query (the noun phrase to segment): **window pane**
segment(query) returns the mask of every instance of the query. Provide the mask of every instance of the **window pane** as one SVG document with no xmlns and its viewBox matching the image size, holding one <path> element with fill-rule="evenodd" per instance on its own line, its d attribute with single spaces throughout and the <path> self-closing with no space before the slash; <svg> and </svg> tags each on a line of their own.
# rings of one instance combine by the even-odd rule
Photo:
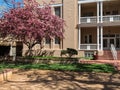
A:
<svg viewBox="0 0 120 90">
<path fill-rule="evenodd" d="M 46 38 L 45 42 L 46 40 L 46 44 L 50 44 L 51 43 L 51 39 L 50 38 Z"/>
<path fill-rule="evenodd" d="M 89 35 L 89 43 L 92 43 L 92 35 Z"/>
<path fill-rule="evenodd" d="M 61 8 L 59 7 L 55 7 L 55 15 L 59 16 L 60 18 L 61 16 Z"/>
<path fill-rule="evenodd" d="M 55 44 L 60 44 L 60 38 L 56 37 L 55 40 Z"/>
<path fill-rule="evenodd" d="M 85 43 L 87 43 L 87 36 L 85 36 Z"/>
</svg>

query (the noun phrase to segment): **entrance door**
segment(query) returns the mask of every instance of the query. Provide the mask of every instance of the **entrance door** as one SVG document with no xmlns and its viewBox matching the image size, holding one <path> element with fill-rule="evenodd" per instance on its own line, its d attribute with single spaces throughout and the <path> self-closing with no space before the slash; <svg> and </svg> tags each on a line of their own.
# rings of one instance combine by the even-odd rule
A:
<svg viewBox="0 0 120 90">
<path fill-rule="evenodd" d="M 116 46 L 115 43 L 115 38 L 104 38 L 103 41 L 103 48 L 106 49 L 110 49 L 112 43 L 115 47 Z"/>
</svg>

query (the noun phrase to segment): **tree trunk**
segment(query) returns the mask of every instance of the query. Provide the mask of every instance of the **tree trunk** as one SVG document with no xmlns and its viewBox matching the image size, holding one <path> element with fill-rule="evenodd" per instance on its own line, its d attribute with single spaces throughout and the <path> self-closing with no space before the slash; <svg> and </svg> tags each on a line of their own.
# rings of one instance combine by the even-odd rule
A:
<svg viewBox="0 0 120 90">
<path fill-rule="evenodd" d="M 32 51 L 33 46 L 31 45 L 27 48 L 29 49 L 28 52 L 28 56 L 33 56 L 33 49 Z"/>
</svg>

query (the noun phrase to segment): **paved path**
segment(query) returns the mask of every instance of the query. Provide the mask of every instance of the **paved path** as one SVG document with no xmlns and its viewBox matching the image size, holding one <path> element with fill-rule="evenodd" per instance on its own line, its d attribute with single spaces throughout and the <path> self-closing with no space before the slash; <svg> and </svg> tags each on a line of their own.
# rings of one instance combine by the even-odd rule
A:
<svg viewBox="0 0 120 90">
<path fill-rule="evenodd" d="M 0 83 L 0 90 L 120 90 L 120 74 L 104 73 L 90 73 L 72 72 L 55 71 L 43 70 L 31 70 L 29 71 L 18 71 L 13 73 L 13 77 L 10 81 L 6 82 Z"/>
</svg>

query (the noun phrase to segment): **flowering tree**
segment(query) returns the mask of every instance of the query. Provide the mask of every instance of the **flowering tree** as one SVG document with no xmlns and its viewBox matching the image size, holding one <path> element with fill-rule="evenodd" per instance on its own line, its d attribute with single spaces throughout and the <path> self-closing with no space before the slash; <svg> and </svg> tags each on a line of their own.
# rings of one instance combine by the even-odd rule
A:
<svg viewBox="0 0 120 90">
<path fill-rule="evenodd" d="M 49 5 L 45 4 L 41 7 L 39 8 L 38 9 L 39 5 L 35 0 L 26 0 L 30 2 L 24 4 L 24 7 L 19 7 L 12 9 L 10 9 L 10 11 L 5 13 L 3 18 L 1 20 L 0 26 L 0 30 L 2 37 L 5 37 L 10 36 L 17 39 L 18 40 L 20 40 L 28 47 L 29 51 L 29 55 L 31 55 L 31 51 L 33 47 L 37 44 L 41 44 L 40 45 L 42 48 L 42 43 L 43 39 L 47 37 L 51 38 L 56 37 L 63 38 L 63 32 L 64 20 L 60 18 L 59 17 L 52 14 L 51 7 Z"/>
</svg>

